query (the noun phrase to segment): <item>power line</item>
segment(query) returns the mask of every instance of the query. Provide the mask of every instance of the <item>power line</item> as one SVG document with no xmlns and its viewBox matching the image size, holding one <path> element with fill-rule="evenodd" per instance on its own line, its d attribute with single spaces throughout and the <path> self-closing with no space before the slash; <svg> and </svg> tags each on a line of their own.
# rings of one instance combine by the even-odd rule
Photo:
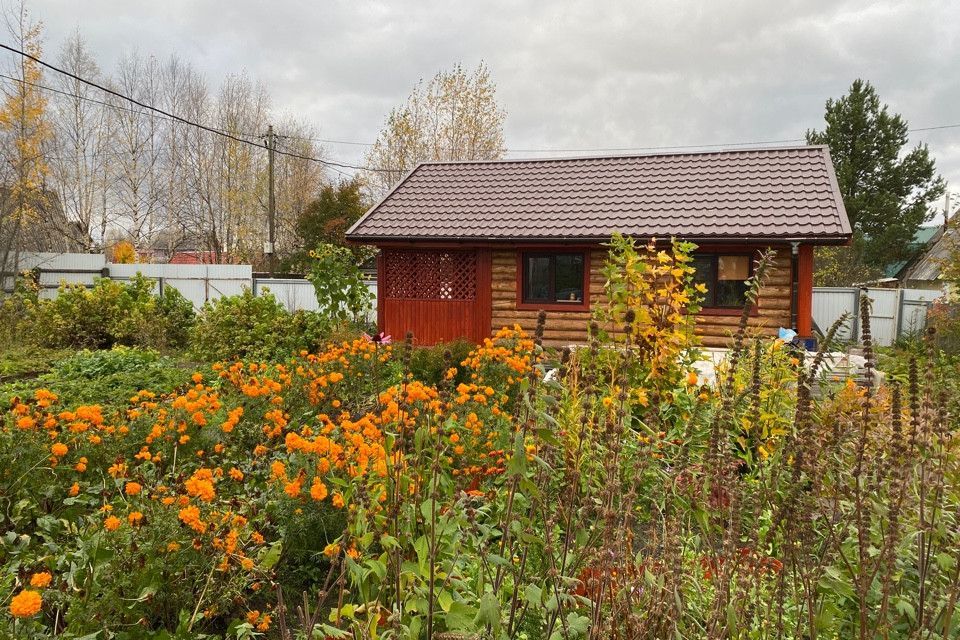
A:
<svg viewBox="0 0 960 640">
<path fill-rule="evenodd" d="M 805 142 L 806 138 L 793 138 L 789 139 L 700 144 L 649 146 L 613 147 L 546 148 L 505 148 L 504 153 L 577 153 L 648 151 L 727 147 L 754 146 L 762 145 L 791 144 Z M 297 136 L 287 136 L 294 139 L 332 144 L 371 147 L 376 143 Z M 908 134 L 928 131 L 960 128 L 960 123 L 952 124 L 913 128 L 908 130 Z"/>
<path fill-rule="evenodd" d="M 147 104 L 136 99 L 57 67 L 19 49 L 0 43 L 1 48 L 29 59 L 53 71 L 61 74 L 111 95 L 153 112 L 160 114 L 169 119 L 245 144 L 260 148 L 265 147 L 258 142 L 240 137 L 236 135 L 199 123 L 192 121 L 154 106 Z M 391 172 L 395 170 L 341 163 L 284 151 L 276 151 L 277 154 L 317 163 L 330 167 L 381 172 Z M 39 87 L 49 90 L 57 91 L 81 99 L 88 99 L 83 96 L 72 94 L 47 87 Z M 26 80 L 11 78 L 16 81 L 29 84 Z"/>
<path fill-rule="evenodd" d="M 169 121 L 177 121 L 168 117 L 147 111 L 132 109 L 108 102 L 31 82 L 0 73 L 0 78 L 12 81 L 29 86 L 54 93 L 74 98 L 137 115 Z M 78 154 L 86 159 L 117 157 L 126 157 L 130 155 L 125 152 L 104 152 L 95 154 Z M 326 164 L 329 169 L 346 178 L 352 178 L 352 176 L 326 161 L 319 161 Z M 48 160 L 60 160 L 71 159 L 76 156 L 68 157 L 44 155 L 43 157 Z M 295 136 L 289 136 L 275 135 L 275 140 L 284 138 L 301 139 Z M 277 151 L 285 156 L 293 154 Z M 363 170 L 374 170 L 364 166 Z M 259 148 L 259 144 L 250 143 Z M 303 156 L 296 156 L 305 159 Z"/>
<path fill-rule="evenodd" d="M 682 145 L 614 147 L 546 148 L 506 148 L 504 153 L 573 153 L 653 151 L 769 145 L 805 142 L 805 138 Z M 30 59 L 47 68 L 160 115 L 168 119 L 201 129 L 243 143 L 265 149 L 260 143 L 216 128 L 192 121 L 135 99 L 50 64 L 30 54 L 1 43 L 1 48 Z M 397 169 L 364 166 L 327 160 L 288 151 L 276 150 L 276 153 L 297 159 L 319 163 L 345 176 L 350 176 L 337 168 L 389 173 L 402 171 Z M 142 115 L 150 115 L 107 102 L 34 83 L 0 73 L 0 77 L 59 94 Z M 275 137 L 323 143 L 370 147 L 375 143 L 288 135 Z M 908 129 L 908 133 L 960 128 L 960 123 Z"/>
</svg>

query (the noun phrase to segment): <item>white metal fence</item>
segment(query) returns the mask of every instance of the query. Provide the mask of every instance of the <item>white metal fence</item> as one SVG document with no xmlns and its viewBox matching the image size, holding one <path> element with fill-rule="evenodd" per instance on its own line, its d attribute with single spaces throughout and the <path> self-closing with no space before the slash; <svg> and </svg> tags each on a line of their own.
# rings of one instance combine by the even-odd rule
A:
<svg viewBox="0 0 960 640">
<path fill-rule="evenodd" d="M 845 313 L 849 316 L 836 337 L 842 341 L 857 342 L 863 337 L 859 311 L 859 299 L 862 290 L 871 301 L 870 325 L 872 338 L 875 344 L 886 346 L 892 345 L 899 337 L 917 333 L 925 328 L 927 311 L 934 300 L 941 296 L 942 292 L 936 290 L 873 288 L 861 289 L 853 287 L 816 287 L 813 293 L 812 309 L 814 321 L 819 329 L 824 333 Z"/>
<path fill-rule="evenodd" d="M 26 253 L 19 257 L 18 272 L 35 270 L 39 273 L 40 296 L 53 299 L 62 283 L 92 286 L 96 278 L 104 277 L 128 282 L 139 273 L 154 281 L 157 293 L 168 287 L 175 288 L 199 310 L 207 302 L 221 297 L 241 294 L 244 288 L 250 288 L 256 296 L 268 291 L 290 311 L 319 309 L 313 286 L 309 281 L 301 278 L 274 278 L 254 276 L 251 265 L 135 264 L 108 263 L 102 254 L 72 254 Z M 9 291 L 13 289 L 15 278 L 14 274 L 4 274 L 0 281 L 4 290 Z M 370 281 L 368 285 L 375 297 L 377 290 L 376 283 Z M 370 317 L 376 318 L 375 310 Z"/>
</svg>

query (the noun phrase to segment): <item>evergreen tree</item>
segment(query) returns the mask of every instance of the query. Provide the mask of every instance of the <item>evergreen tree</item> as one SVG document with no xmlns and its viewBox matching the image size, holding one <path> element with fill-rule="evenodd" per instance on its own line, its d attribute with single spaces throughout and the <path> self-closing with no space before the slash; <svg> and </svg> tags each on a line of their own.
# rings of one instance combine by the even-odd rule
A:
<svg viewBox="0 0 960 640">
<path fill-rule="evenodd" d="M 891 114 L 870 83 L 857 79 L 844 97 L 827 100 L 825 114 L 826 128 L 822 131 L 809 130 L 806 135 L 809 144 L 826 144 L 830 150 L 843 200 L 854 232 L 853 244 L 844 250 L 823 252 L 820 257 L 846 264 L 842 269 L 819 268 L 821 280 L 832 272 L 831 280 L 846 274 L 851 278 L 868 274 L 881 275 L 886 264 L 910 258 L 911 242 L 918 228 L 931 217 L 930 204 L 944 193 L 944 181 L 936 174 L 935 163 L 926 145 L 919 145 L 904 153 L 908 140 L 908 123 L 898 114 Z"/>
</svg>

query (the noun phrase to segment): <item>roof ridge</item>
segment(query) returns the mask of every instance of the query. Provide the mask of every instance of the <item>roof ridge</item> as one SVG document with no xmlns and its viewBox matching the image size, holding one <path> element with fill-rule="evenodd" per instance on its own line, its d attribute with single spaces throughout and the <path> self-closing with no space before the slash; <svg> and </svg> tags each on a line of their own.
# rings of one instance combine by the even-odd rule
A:
<svg viewBox="0 0 960 640">
<path fill-rule="evenodd" d="M 689 155 L 694 156 L 729 154 L 744 154 L 754 152 L 762 152 L 766 153 L 780 151 L 813 150 L 821 150 L 826 149 L 828 145 L 819 144 L 815 145 L 794 145 L 707 149 L 690 149 L 658 150 L 646 153 L 618 153 L 590 155 L 537 157 L 461 160 L 429 160 L 419 162 L 415 167 L 432 166 L 498 164 L 531 163 L 615 159 L 631 159 Z"/>
</svg>

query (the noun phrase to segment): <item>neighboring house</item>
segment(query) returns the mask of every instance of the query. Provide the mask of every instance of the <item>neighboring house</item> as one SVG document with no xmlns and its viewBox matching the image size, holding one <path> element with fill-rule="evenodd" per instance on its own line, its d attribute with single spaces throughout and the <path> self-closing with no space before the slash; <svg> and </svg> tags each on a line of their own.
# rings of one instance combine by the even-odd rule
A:
<svg viewBox="0 0 960 640">
<path fill-rule="evenodd" d="M 531 331 L 541 308 L 547 312 L 545 344 L 557 345 L 585 342 L 592 309 L 605 301 L 602 267 L 606 253 L 603 245 L 615 231 L 640 239 L 676 237 L 696 242 L 697 278 L 710 289 L 696 327 L 707 346 L 723 346 L 737 325 L 755 258 L 768 247 L 778 250 L 775 264 L 749 318 L 750 325 L 774 336 L 778 328 L 794 326 L 803 337 L 812 333 L 813 246 L 848 243 L 851 231 L 826 146 L 807 146 L 773 149 L 540 160 L 421 163 L 346 232 L 348 241 L 378 245 L 378 319 L 381 330 L 398 338 L 410 330 L 421 345 L 463 337 L 480 341 L 502 326 L 518 324 Z"/>
<path fill-rule="evenodd" d="M 178 251 L 173 253 L 169 260 L 169 264 L 216 264 L 218 261 L 215 252 L 211 251 Z"/>
<path fill-rule="evenodd" d="M 942 278 L 943 262 L 960 248 L 960 230 L 952 219 L 951 222 L 939 227 L 927 227 L 920 230 L 932 229 L 934 232 L 928 240 L 925 248 L 918 256 L 903 267 L 898 274 L 902 286 L 909 288 L 947 290 L 948 284 Z"/>
<path fill-rule="evenodd" d="M 926 226 L 918 229 L 909 245 L 909 255 L 914 256 L 907 260 L 898 261 L 887 265 L 884 269 L 884 278 L 903 279 L 909 268 L 917 262 L 924 254 L 929 246 L 937 241 L 943 233 L 943 226 Z"/>
<path fill-rule="evenodd" d="M 31 212 L 28 218 L 16 223 L 15 212 L 16 204 L 10 194 L 9 187 L 0 187 L 0 262 L 6 257 L 7 265 L 0 265 L 0 271 L 12 272 L 20 270 L 18 254 L 26 252 L 67 253 L 84 252 L 89 244 L 89 238 L 85 238 L 79 226 L 66 217 L 60 200 L 56 193 L 48 190 L 38 191 L 31 196 Z"/>
</svg>

